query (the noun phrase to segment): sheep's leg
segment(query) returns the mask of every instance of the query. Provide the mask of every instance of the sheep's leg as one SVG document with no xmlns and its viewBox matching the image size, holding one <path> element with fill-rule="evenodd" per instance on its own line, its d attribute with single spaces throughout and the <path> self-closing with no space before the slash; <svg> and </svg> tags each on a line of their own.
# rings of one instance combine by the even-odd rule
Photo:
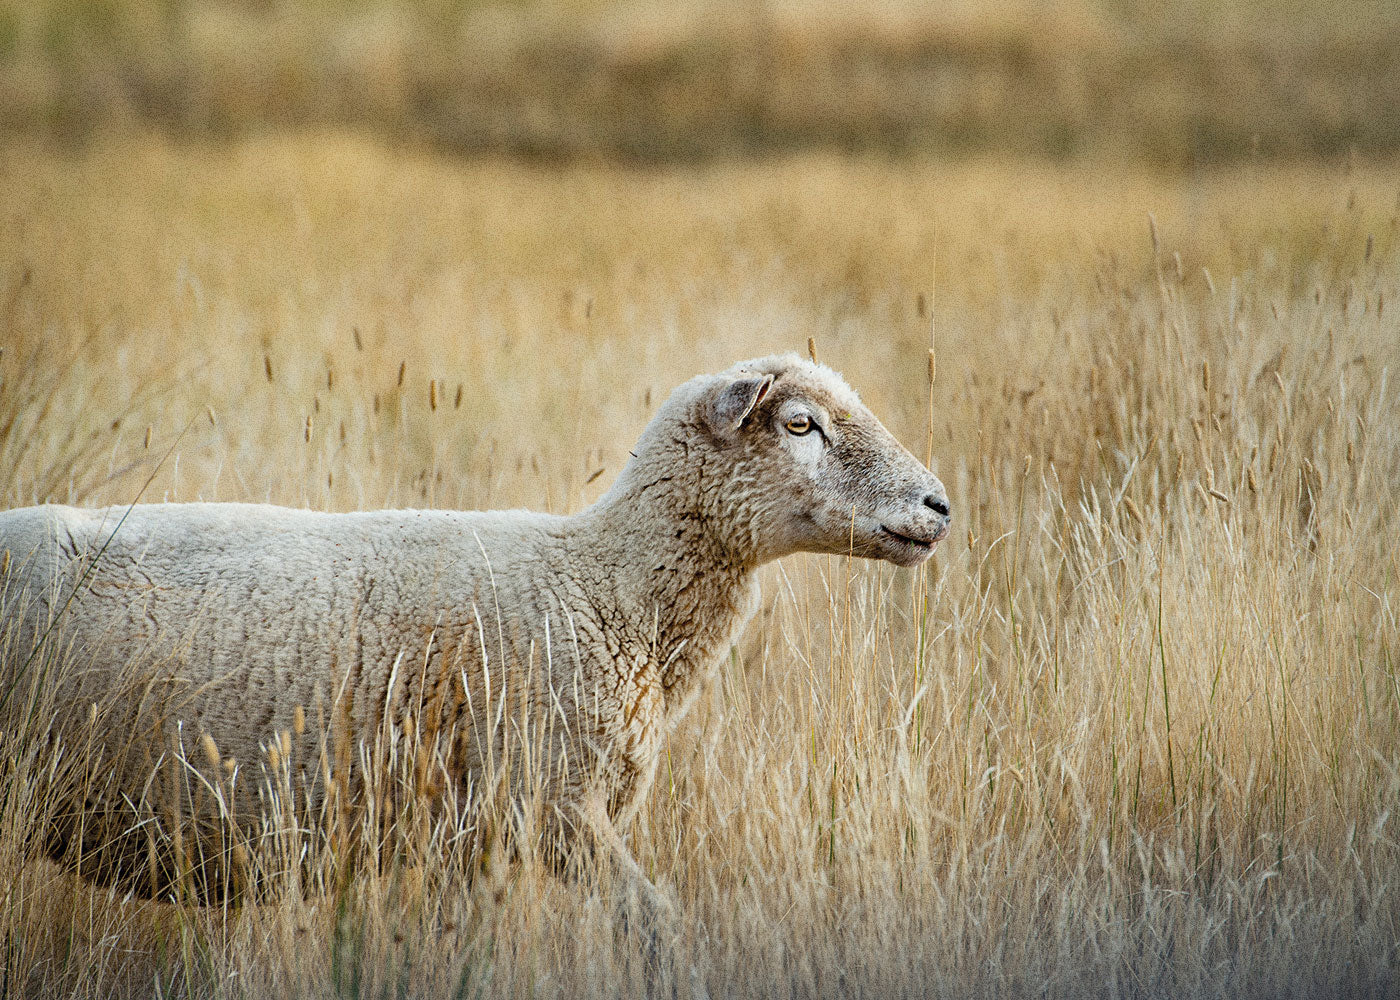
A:
<svg viewBox="0 0 1400 1000">
<path fill-rule="evenodd" d="M 648 997 L 670 995 L 661 989 L 663 946 L 674 940 L 678 932 L 678 909 L 646 875 L 627 847 L 608 813 L 601 795 L 585 799 L 576 809 L 581 833 L 586 833 L 589 845 L 597 854 L 608 854 L 615 872 L 621 875 L 627 893 L 622 911 L 623 926 L 630 924 L 636 927 L 642 938 Z M 692 969 L 692 994 L 698 997 L 706 996 L 702 986 L 696 989 L 698 978 Z"/>
<path fill-rule="evenodd" d="M 626 846 L 608 814 L 601 797 L 591 795 L 578 810 L 583 823 L 597 848 L 608 855 L 616 870 L 621 873 L 630 893 L 635 895 L 644 912 L 649 930 L 672 924 L 676 917 L 676 909 L 667 897 L 647 876 Z"/>
</svg>

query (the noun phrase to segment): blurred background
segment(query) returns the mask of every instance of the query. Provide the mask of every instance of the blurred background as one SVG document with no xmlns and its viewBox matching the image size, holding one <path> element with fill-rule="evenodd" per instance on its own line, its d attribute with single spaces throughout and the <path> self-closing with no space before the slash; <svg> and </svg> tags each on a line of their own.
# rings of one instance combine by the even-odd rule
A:
<svg viewBox="0 0 1400 1000">
<path fill-rule="evenodd" d="M 142 124 L 204 139 L 271 129 L 349 126 L 387 139 L 411 141 L 458 152 L 501 152 L 545 160 L 607 157 L 651 164 L 816 149 L 888 153 L 1109 155 L 1174 166 L 1244 159 L 1385 153 L 1400 145 L 1400 10 L 1391 0 L 1218 0 L 1035 0 L 851 3 L 829 0 L 654 2 L 650 0 L 87 0 L 5 0 L 0 5 L 0 126 L 80 138 L 102 128 Z"/>
</svg>

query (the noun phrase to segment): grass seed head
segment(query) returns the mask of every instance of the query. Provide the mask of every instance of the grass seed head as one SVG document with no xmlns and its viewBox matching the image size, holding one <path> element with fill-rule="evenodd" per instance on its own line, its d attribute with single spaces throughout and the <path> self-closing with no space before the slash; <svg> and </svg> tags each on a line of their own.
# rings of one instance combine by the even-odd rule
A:
<svg viewBox="0 0 1400 1000">
<path fill-rule="evenodd" d="M 202 735 L 201 742 L 206 758 L 211 768 L 218 770 L 221 766 L 221 760 L 216 742 L 210 733 L 206 732 Z"/>
</svg>

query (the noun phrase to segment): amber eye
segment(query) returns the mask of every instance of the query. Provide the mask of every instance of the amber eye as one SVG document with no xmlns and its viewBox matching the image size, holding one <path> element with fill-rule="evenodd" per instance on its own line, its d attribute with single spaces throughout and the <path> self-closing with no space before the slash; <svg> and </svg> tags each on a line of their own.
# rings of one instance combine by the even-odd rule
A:
<svg viewBox="0 0 1400 1000">
<path fill-rule="evenodd" d="M 809 416 L 805 414 L 797 414 L 788 420 L 785 425 L 786 429 L 792 434 L 796 436 L 801 436 L 810 432 L 813 428 L 813 423 Z"/>
</svg>

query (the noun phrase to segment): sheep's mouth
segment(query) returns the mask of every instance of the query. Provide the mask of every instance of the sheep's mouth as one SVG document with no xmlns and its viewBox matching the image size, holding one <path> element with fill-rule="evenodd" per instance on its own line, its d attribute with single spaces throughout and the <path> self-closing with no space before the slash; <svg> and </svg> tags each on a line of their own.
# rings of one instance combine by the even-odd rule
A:
<svg viewBox="0 0 1400 1000">
<path fill-rule="evenodd" d="M 926 551 L 931 550 L 938 537 L 922 538 L 906 535 L 889 528 L 885 525 L 880 525 L 881 531 L 898 541 L 908 545 L 918 550 Z"/>
</svg>

